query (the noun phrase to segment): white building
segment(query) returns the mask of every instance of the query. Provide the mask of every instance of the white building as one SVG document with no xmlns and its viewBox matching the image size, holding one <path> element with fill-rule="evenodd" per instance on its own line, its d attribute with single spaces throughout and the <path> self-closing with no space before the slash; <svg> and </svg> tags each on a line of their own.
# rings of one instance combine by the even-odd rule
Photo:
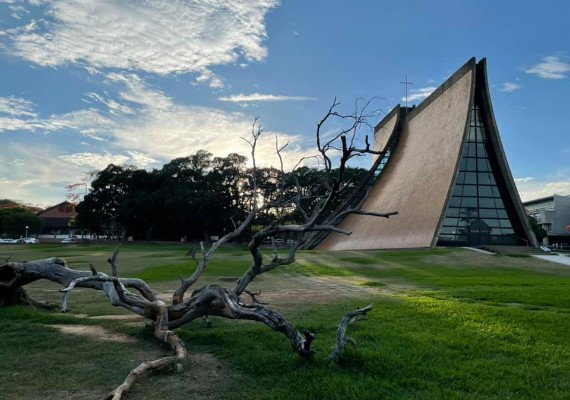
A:
<svg viewBox="0 0 570 400">
<path fill-rule="evenodd" d="M 540 226 L 547 231 L 547 244 L 570 244 L 570 232 L 568 229 L 570 226 L 570 196 L 564 196 L 555 194 L 551 196 L 522 203 L 526 210 L 527 214 L 535 218 Z"/>
</svg>

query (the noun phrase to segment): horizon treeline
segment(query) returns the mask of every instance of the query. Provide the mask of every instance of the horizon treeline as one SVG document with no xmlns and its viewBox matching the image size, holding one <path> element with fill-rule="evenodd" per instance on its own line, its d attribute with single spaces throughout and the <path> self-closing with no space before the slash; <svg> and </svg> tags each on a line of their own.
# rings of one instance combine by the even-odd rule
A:
<svg viewBox="0 0 570 400">
<path fill-rule="evenodd" d="M 135 240 L 202 240 L 224 235 L 245 218 L 252 204 L 253 169 L 247 167 L 247 157 L 234 153 L 224 157 L 215 157 L 207 151 L 199 150 L 193 155 L 175 159 L 157 169 L 150 171 L 129 166 L 108 165 L 105 169 L 94 173 L 90 188 L 77 207 L 78 215 L 74 222 L 75 228 L 95 234 L 132 236 Z M 301 222 L 301 214 L 294 204 L 295 197 L 300 194 L 302 207 L 309 212 L 327 192 L 327 185 L 333 175 L 321 169 L 302 166 L 292 173 L 273 168 L 259 168 L 255 171 L 257 186 L 257 201 L 261 204 L 276 204 L 265 213 L 259 216 L 243 235 L 242 240 L 248 240 L 253 230 L 271 223 L 292 223 Z M 343 185 L 347 192 L 358 184 L 368 171 L 361 168 L 348 168 L 345 174 L 346 179 Z M 342 201 L 341 197 L 336 204 Z"/>
</svg>

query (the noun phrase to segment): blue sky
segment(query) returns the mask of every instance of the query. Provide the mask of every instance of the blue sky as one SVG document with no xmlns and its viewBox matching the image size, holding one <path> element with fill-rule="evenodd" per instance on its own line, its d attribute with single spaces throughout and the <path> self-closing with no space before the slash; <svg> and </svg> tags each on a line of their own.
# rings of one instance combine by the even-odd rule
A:
<svg viewBox="0 0 570 400">
<path fill-rule="evenodd" d="M 523 200 L 557 194 L 570 194 L 570 134 L 567 123 L 570 110 L 570 2 L 564 1 L 530 2 L 460 1 L 220 0 L 111 1 L 107 0 L 0 0 L 0 196 L 46 206 L 65 200 L 67 184 L 81 182 L 89 171 L 102 169 L 110 162 L 152 168 L 203 148 L 221 157 L 231 152 L 249 152 L 241 137 L 249 133 L 254 116 L 259 115 L 266 134 L 258 152 L 261 165 L 278 165 L 273 153 L 275 135 L 291 143 L 285 158 L 291 164 L 301 156 L 314 153 L 314 129 L 336 96 L 348 112 L 357 98 L 379 97 L 374 105 L 386 113 L 403 100 L 405 89 L 400 83 L 407 75 L 410 82 L 409 103 L 417 104 L 471 57 L 487 58 L 494 110 L 509 162 Z"/>
</svg>

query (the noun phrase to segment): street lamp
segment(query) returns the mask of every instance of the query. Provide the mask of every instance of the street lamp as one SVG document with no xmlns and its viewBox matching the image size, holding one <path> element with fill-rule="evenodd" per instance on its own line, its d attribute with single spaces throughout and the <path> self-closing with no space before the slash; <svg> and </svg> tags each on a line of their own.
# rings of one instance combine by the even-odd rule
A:
<svg viewBox="0 0 570 400">
<path fill-rule="evenodd" d="M 25 226 L 25 235 L 26 239 L 28 235 L 28 230 L 29 226 Z"/>
</svg>

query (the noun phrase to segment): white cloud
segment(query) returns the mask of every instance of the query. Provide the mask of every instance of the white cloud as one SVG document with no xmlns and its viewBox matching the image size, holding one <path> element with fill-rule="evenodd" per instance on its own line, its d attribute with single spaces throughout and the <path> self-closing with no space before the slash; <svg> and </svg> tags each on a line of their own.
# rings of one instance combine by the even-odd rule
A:
<svg viewBox="0 0 570 400">
<path fill-rule="evenodd" d="M 117 151 L 117 155 L 108 151 L 97 153 L 81 153 L 61 155 L 61 149 L 53 145 L 31 146 L 23 144 L 9 143 L 2 151 L 2 163 L 10 164 L 10 168 L 3 168 L 0 180 L 0 192 L 3 197 L 47 206 L 56 204 L 63 200 L 67 194 L 65 186 L 82 180 L 88 172 L 105 168 L 109 163 L 135 165 L 141 169 L 157 162 L 154 158 L 144 153 L 133 151 Z"/>
<path fill-rule="evenodd" d="M 269 102 L 292 101 L 313 101 L 317 99 L 313 97 L 298 96 L 272 95 L 268 94 L 253 93 L 251 94 L 240 94 L 229 96 L 219 97 L 218 100 L 226 102 L 246 103 L 249 102 Z"/>
<path fill-rule="evenodd" d="M 32 146 L 20 144 L 11 144 L 2 149 L 7 161 L 24 162 L 24 167 L 4 168 L 0 180 L 0 191 L 3 197 L 33 203 L 38 203 L 44 206 L 56 204 L 65 198 L 65 185 L 79 181 L 85 173 L 85 169 L 71 163 L 64 162 L 57 157 L 59 149 L 49 146 Z"/>
<path fill-rule="evenodd" d="M 231 153 L 249 154 L 249 147 L 240 137 L 247 137 L 250 131 L 253 119 L 241 113 L 228 113 L 220 109 L 192 106 L 174 105 L 168 109 L 159 109 L 147 108 L 135 118 L 131 119 L 115 131 L 115 145 L 127 149 L 133 149 L 163 159 L 170 159 L 190 155 L 201 149 L 205 149 L 216 155 L 224 156 Z M 259 164 L 266 165 L 278 165 L 278 161 L 274 155 L 274 134 L 269 132 L 262 136 L 257 152 Z M 289 163 L 293 163 L 292 158 L 300 157 L 302 152 L 298 146 L 292 147 L 285 153 Z M 280 133 L 281 141 L 292 140 L 299 142 L 300 138 Z"/>
<path fill-rule="evenodd" d="M 13 6 L 8 6 L 9 9 L 13 11 L 12 16 L 13 17 L 17 19 L 21 19 L 21 15 L 24 14 L 29 14 L 29 11 L 24 7 L 20 5 L 17 5 Z"/>
<path fill-rule="evenodd" d="M 40 122 L 42 128 L 47 132 L 52 132 L 64 130 L 73 130 L 78 132 L 87 137 L 97 140 L 108 140 L 109 132 L 118 127 L 117 122 L 110 117 L 103 114 L 96 108 L 88 108 L 90 109 L 79 110 L 59 115 L 53 115 L 46 119 Z"/>
<path fill-rule="evenodd" d="M 209 86 L 214 89 L 219 89 L 224 87 L 224 84 L 222 79 L 209 70 L 205 70 L 195 79 L 199 83 L 209 83 Z"/>
<path fill-rule="evenodd" d="M 126 164 L 129 157 L 122 155 L 113 155 L 106 151 L 101 154 L 85 152 L 58 156 L 58 159 L 77 166 L 84 166 L 93 169 L 100 170 L 105 168 L 109 164 L 114 164 L 119 165 Z"/>
<path fill-rule="evenodd" d="M 500 90 L 504 92 L 510 93 L 519 89 L 523 86 L 519 84 L 514 82 L 504 82 L 501 87 Z"/>
<path fill-rule="evenodd" d="M 126 74 L 112 73 L 107 75 L 107 77 L 110 81 L 124 84 L 125 89 L 120 92 L 120 97 L 124 100 L 142 106 L 150 107 L 158 109 L 167 109 L 173 106 L 173 102 L 167 95 L 160 91 L 150 88 L 137 74 Z"/>
<path fill-rule="evenodd" d="M 268 54 L 263 42 L 266 38 L 265 17 L 268 11 L 278 5 L 278 0 L 186 0 L 175 0 L 163 1 L 153 0 L 124 2 L 113 0 L 55 0 L 44 4 L 48 9 L 45 19 L 33 21 L 34 25 L 10 31 L 8 35 L 11 41 L 9 48 L 10 53 L 42 66 L 56 67 L 68 64 L 86 65 L 92 68 L 115 68 L 125 70 L 138 70 L 162 75 L 184 73 L 197 73 L 199 81 L 206 82 L 213 87 L 222 87 L 223 81 L 210 70 L 214 66 L 232 64 L 240 60 L 251 61 L 263 61 Z"/>
<path fill-rule="evenodd" d="M 96 93 L 89 93 L 87 96 L 92 99 L 107 106 L 110 113 L 116 115 L 122 114 L 126 114 L 131 115 L 135 113 L 135 111 L 125 104 L 122 104 L 112 99 L 103 96 Z"/>
<path fill-rule="evenodd" d="M 192 154 L 201 148 L 222 156 L 232 152 L 249 153 L 248 145 L 239 137 L 249 135 L 253 118 L 242 113 L 229 113 L 219 109 L 178 103 L 164 92 L 150 86 L 141 77 L 143 72 L 161 75 L 193 73 L 197 81 L 219 89 L 225 81 L 213 71 L 216 66 L 231 64 L 244 66 L 267 58 L 265 20 L 268 12 L 279 4 L 277 0 L 137 0 L 126 2 L 115 0 L 39 0 L 17 1 L 0 0 L 4 3 L 25 4 L 36 20 L 29 17 L 17 28 L 0 31 L 1 51 L 43 67 L 77 66 L 86 70 L 90 79 L 101 79 L 109 85 L 109 91 L 85 93 L 83 101 L 90 105 L 62 114 L 40 115 L 32 101 L 16 97 L 0 98 L 0 132 L 12 131 L 22 135 L 32 133 L 57 134 L 65 132 L 66 143 L 54 139 L 51 146 L 37 144 L 24 137 L 3 147 L 2 155 L 6 164 L 20 159 L 21 167 L 4 171 L 0 180 L 0 193 L 13 198 L 48 203 L 60 201 L 65 194 L 63 186 L 80 180 L 85 171 L 103 168 L 110 162 L 132 164 L 143 167 Z M 279 165 L 275 155 L 274 132 L 266 132 L 258 145 L 258 165 Z M 284 154 L 286 165 L 293 165 L 304 153 L 300 136 L 278 133 L 281 143 L 290 139 L 293 143 Z M 77 134 L 76 142 L 82 144 L 81 151 L 70 150 L 73 132 Z M 104 141 L 106 151 L 100 148 L 94 149 L 93 142 L 82 137 Z M 43 6 L 41 16 L 30 5 Z M 286 100 L 310 100 L 310 98 L 291 97 Z"/>
<path fill-rule="evenodd" d="M 542 62 L 524 71 L 530 74 L 535 74 L 541 78 L 550 79 L 563 79 L 567 77 L 565 73 L 570 72 L 570 64 L 560 61 L 559 57 L 553 56 L 547 56 L 542 59 Z"/>
<path fill-rule="evenodd" d="M 529 178 L 515 179 L 516 184 L 522 201 L 528 201 L 540 198 L 551 196 L 554 194 L 565 195 L 570 195 L 570 178 L 568 176 L 557 179 L 555 178 L 536 179 L 524 180 Z"/>
<path fill-rule="evenodd" d="M 10 97 L 0 97 L 0 114 L 5 114 L 10 116 L 25 117 L 34 117 L 37 115 L 34 110 L 35 106 L 33 102 L 22 98 L 17 98 L 12 96 Z"/>
<path fill-rule="evenodd" d="M 108 93 L 88 93 L 87 100 L 108 106 L 102 111 L 92 106 L 64 114 L 30 118 L 18 117 L 0 119 L 0 130 L 15 130 L 53 134 L 60 132 L 78 133 L 77 143 L 82 143 L 81 136 L 105 141 L 106 151 L 84 147 L 84 151 L 73 153 L 54 147 L 38 156 L 41 147 L 28 153 L 20 149 L 13 150 L 7 149 L 2 153 L 24 160 L 25 169 L 11 169 L 9 179 L 31 182 L 17 191 L 0 185 L 0 193 L 4 190 L 17 198 L 24 198 L 40 203 L 42 198 L 36 199 L 34 193 L 55 193 L 58 185 L 62 187 L 78 180 L 89 170 L 105 168 L 109 163 L 135 165 L 141 169 L 176 158 L 190 155 L 201 149 L 209 151 L 216 156 L 223 156 L 235 152 L 249 156 L 250 148 L 241 137 L 248 137 L 251 131 L 253 118 L 240 112 L 227 112 L 220 109 L 179 104 L 164 93 L 151 87 L 135 74 L 114 74 L 106 77 L 109 83 L 120 84 L 115 89 L 118 94 L 114 97 Z M 304 142 L 300 136 L 275 132 L 265 132 L 258 144 L 257 161 L 260 166 L 279 166 L 279 161 L 275 153 L 275 135 L 279 136 L 280 143 L 292 142 L 283 155 L 286 168 L 293 167 L 306 152 Z M 35 165 L 46 162 L 46 172 L 38 172 Z M 47 177 L 48 172 L 55 174 Z"/>
<path fill-rule="evenodd" d="M 7 98 L 0 98 L 0 132 L 11 131 L 52 132 L 61 131 L 67 129 L 76 131 L 87 137 L 99 140 L 104 140 L 104 138 L 112 128 L 116 126 L 115 122 L 95 108 L 79 110 L 59 115 L 52 115 L 46 118 L 41 118 L 34 110 L 35 106 L 31 101 L 21 98 L 9 97 Z M 126 108 L 110 101 L 108 105 L 110 110 L 114 106 L 119 109 L 124 113 Z M 6 114 L 10 117 L 2 117 L 1 114 Z"/>
<path fill-rule="evenodd" d="M 58 159 L 78 166 L 85 167 L 96 170 L 103 170 L 108 164 L 123 165 L 133 165 L 139 168 L 144 168 L 149 166 L 149 165 L 157 163 L 157 160 L 143 153 L 132 151 L 127 151 L 126 154 L 112 154 L 107 151 L 100 153 L 93 153 L 87 152 L 64 155 L 58 156 Z"/>
<path fill-rule="evenodd" d="M 0 117 L 0 133 L 7 131 L 17 131 L 22 130 L 35 131 L 36 129 L 41 128 L 42 124 L 38 123 L 33 120 L 29 120 L 18 118 L 10 118 Z"/>
<path fill-rule="evenodd" d="M 2 193 L 2 197 L 5 198 L 14 200 L 27 202 L 34 203 L 36 199 L 31 199 L 29 195 L 31 187 L 32 189 L 37 182 L 38 181 L 27 179 L 28 180 L 17 178 L 19 179 L 14 179 L 0 178 L 0 192 Z"/>
<path fill-rule="evenodd" d="M 130 150 L 125 151 L 129 156 L 130 159 L 129 164 L 134 165 L 140 168 L 145 168 L 150 165 L 158 163 L 157 159 L 153 158 L 147 154 Z"/>
<path fill-rule="evenodd" d="M 409 91 L 407 98 L 407 101 L 410 102 L 418 100 L 423 100 L 429 96 L 434 90 L 435 92 L 436 87 L 423 87 L 425 88 L 414 89 Z M 405 97 L 400 100 L 402 101 L 406 101 Z"/>
<path fill-rule="evenodd" d="M 527 183 L 535 180 L 535 178 L 533 177 L 524 177 L 522 178 L 515 178 L 514 180 L 516 184 L 518 184 Z"/>
<path fill-rule="evenodd" d="M 192 154 L 201 149 L 209 151 L 215 155 L 224 156 L 233 152 L 249 155 L 248 145 L 240 138 L 249 135 L 253 118 L 238 112 L 231 113 L 216 108 L 177 104 L 163 92 L 150 87 L 137 74 L 111 74 L 106 77 L 111 81 L 120 83 L 125 87 L 119 91 L 120 104 L 127 102 L 136 106 L 134 115 L 100 116 L 111 120 L 107 128 L 112 136 L 112 144 L 117 147 L 140 152 L 156 159 L 167 160 Z M 279 165 L 275 155 L 274 134 L 264 134 L 259 144 L 258 153 L 260 165 Z M 293 165 L 302 155 L 299 136 L 277 133 L 283 142 L 289 140 L 296 143 L 284 153 L 289 165 Z"/>
</svg>

